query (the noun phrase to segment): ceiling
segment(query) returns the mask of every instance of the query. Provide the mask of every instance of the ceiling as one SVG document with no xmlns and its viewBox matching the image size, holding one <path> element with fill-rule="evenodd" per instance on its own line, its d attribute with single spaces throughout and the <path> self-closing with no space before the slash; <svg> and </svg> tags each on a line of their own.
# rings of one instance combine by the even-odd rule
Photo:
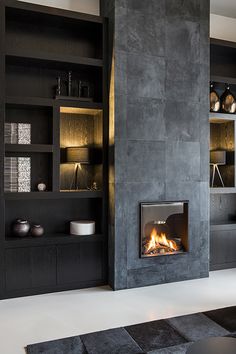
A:
<svg viewBox="0 0 236 354">
<path fill-rule="evenodd" d="M 211 6 L 211 13 L 228 17 L 235 18 L 236 18 L 236 0 L 210 0 Z"/>
</svg>

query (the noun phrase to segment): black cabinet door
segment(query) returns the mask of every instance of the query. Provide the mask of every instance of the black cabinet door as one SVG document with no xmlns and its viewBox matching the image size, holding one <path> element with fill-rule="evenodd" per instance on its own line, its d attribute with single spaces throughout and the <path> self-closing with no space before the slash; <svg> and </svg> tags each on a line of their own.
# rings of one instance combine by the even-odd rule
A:
<svg viewBox="0 0 236 354">
<path fill-rule="evenodd" d="M 234 262 L 236 266 L 236 230 L 221 230 L 217 231 L 211 231 L 210 236 L 210 261 L 211 269 L 223 269 L 229 267 L 229 268 L 233 266 Z"/>
<path fill-rule="evenodd" d="M 56 284 L 56 247 L 52 246 L 45 247 L 35 247 L 31 249 L 31 256 L 32 278 L 32 287 L 38 287 L 49 286 L 54 287 Z"/>
<path fill-rule="evenodd" d="M 73 244 L 58 246 L 57 253 L 57 271 L 58 271 L 57 275 L 58 285 L 62 285 L 72 283 L 78 283 L 82 282 L 84 283 L 91 282 L 95 282 L 103 279 L 103 242 L 84 242 L 83 243 L 74 245 Z"/>
<path fill-rule="evenodd" d="M 6 274 L 6 291 L 12 291 L 17 290 L 26 289 L 31 287 L 31 265 L 30 248 L 17 248 L 15 249 L 7 249 L 5 254 Z"/>
<path fill-rule="evenodd" d="M 16 290 L 23 290 L 40 287 L 47 286 L 52 286 L 56 285 L 56 248 L 52 246 L 48 246 L 44 247 L 36 247 L 20 248 L 10 249 L 6 250 L 6 256 L 5 260 L 6 264 L 6 291 L 9 292 Z"/>
</svg>

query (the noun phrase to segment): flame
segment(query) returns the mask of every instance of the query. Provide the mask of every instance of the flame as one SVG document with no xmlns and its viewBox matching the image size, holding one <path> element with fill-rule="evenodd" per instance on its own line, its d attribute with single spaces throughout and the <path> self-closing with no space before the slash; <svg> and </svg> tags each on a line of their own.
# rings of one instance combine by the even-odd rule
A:
<svg viewBox="0 0 236 354">
<path fill-rule="evenodd" d="M 159 235 L 158 236 L 157 231 L 154 227 L 150 235 L 150 239 L 147 245 L 145 254 L 146 253 L 149 253 L 159 248 L 161 248 L 165 247 L 169 249 L 169 252 L 173 252 L 178 251 L 179 248 L 174 240 L 168 240 L 165 234 L 166 233 L 161 233 L 161 235 Z"/>
</svg>

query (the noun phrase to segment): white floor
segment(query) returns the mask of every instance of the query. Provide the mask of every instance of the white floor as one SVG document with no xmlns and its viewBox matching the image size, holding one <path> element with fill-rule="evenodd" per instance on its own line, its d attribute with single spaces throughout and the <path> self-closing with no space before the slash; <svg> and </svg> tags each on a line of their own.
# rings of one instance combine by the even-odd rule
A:
<svg viewBox="0 0 236 354">
<path fill-rule="evenodd" d="M 24 347 L 28 344 L 60 338 L 116 327 L 139 323 L 147 321 L 219 308 L 229 306 L 236 305 L 236 269 L 209 273 L 211 278 L 134 289 L 115 292 L 105 287 L 51 294 L 0 301 L 0 354 L 24 354 Z"/>
</svg>

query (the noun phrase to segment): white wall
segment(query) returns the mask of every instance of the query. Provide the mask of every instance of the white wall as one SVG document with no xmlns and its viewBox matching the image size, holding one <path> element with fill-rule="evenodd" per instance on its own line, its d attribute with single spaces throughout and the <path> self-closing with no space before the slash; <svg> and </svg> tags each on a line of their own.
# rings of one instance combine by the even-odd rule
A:
<svg viewBox="0 0 236 354">
<path fill-rule="evenodd" d="M 232 18 L 236 18 L 236 1 L 234 0 L 210 0 L 210 7 L 211 11 L 209 11 L 213 14 L 216 14 L 222 16 L 230 17 Z"/>
<path fill-rule="evenodd" d="M 86 13 L 97 15 L 99 15 L 99 0 L 21 0 L 21 1 L 48 6 L 50 6 L 64 9 L 76 11 Z"/>
<path fill-rule="evenodd" d="M 236 42 L 236 18 L 232 18 L 213 14 L 211 14 L 210 17 L 210 34 L 211 38 L 216 38 L 224 40 L 232 41 Z"/>
</svg>

